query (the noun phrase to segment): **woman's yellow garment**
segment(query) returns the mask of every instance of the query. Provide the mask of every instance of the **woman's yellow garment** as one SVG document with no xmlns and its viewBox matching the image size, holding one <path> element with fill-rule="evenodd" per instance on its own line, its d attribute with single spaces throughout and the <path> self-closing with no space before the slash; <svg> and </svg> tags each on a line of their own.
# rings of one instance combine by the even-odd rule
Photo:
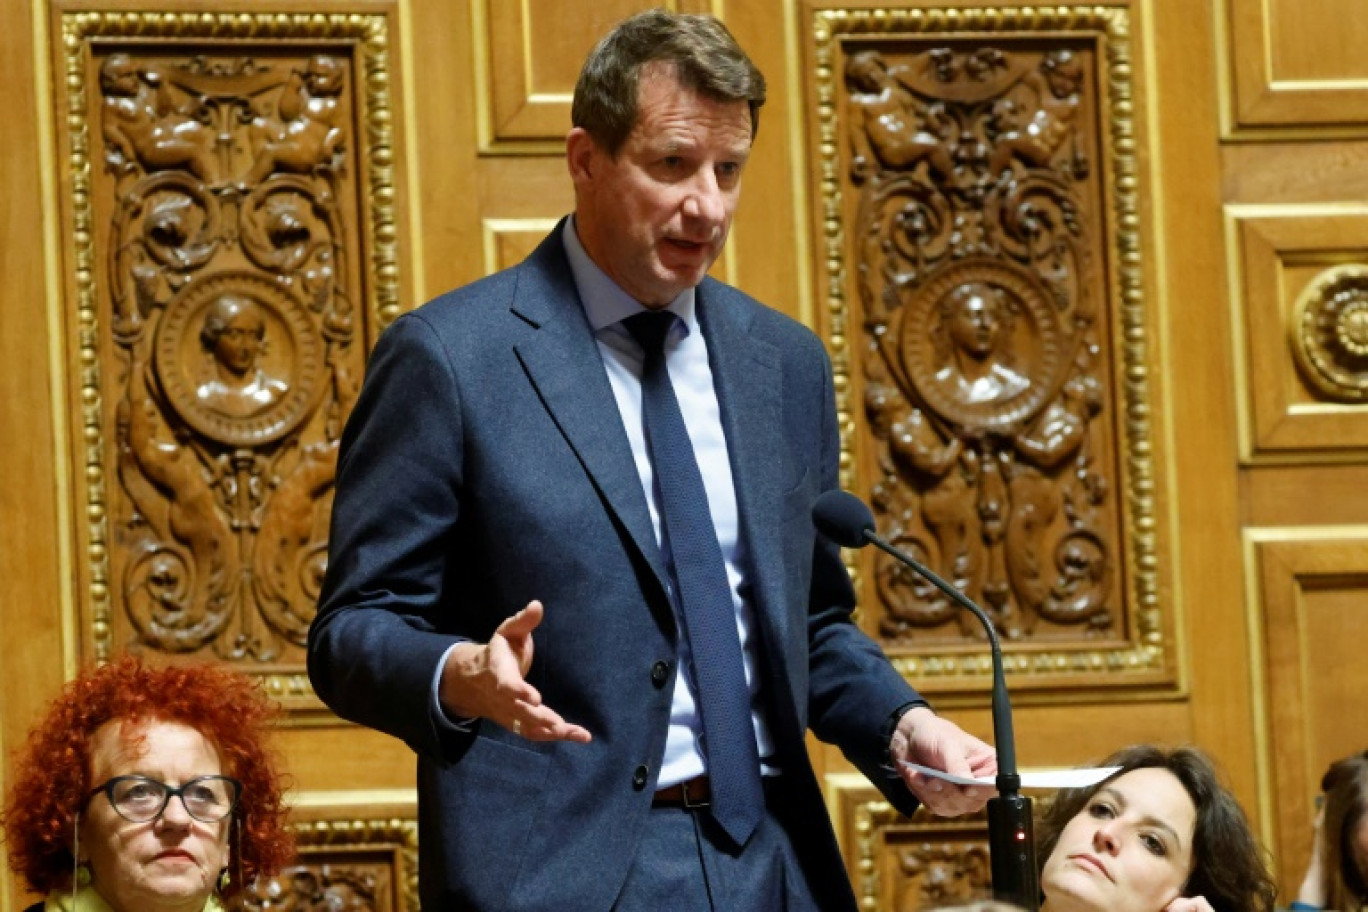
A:
<svg viewBox="0 0 1368 912">
<path fill-rule="evenodd" d="M 44 912 L 113 912 L 112 908 L 96 890 L 92 884 L 79 889 L 74 895 L 69 892 L 53 892 L 47 896 L 44 906 Z M 211 894 L 203 908 L 203 912 L 223 912 L 223 907 L 216 895 Z"/>
</svg>

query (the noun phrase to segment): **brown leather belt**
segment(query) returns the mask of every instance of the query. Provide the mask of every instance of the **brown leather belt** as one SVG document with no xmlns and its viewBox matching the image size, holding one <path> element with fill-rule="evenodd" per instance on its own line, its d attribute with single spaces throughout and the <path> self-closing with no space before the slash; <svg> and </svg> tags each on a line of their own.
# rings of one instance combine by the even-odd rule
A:
<svg viewBox="0 0 1368 912">
<path fill-rule="evenodd" d="M 652 803 L 652 807 L 704 808 L 709 806 L 711 795 L 710 784 L 707 776 L 698 776 L 693 779 L 659 790 L 655 793 Z"/>
</svg>

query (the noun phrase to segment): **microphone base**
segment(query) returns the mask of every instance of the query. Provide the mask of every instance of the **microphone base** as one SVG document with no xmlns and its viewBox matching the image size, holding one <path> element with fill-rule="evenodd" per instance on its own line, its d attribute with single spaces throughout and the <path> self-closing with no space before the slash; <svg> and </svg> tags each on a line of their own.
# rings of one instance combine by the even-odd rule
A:
<svg viewBox="0 0 1368 912">
<path fill-rule="evenodd" d="M 1038 912 L 1040 905 L 1039 877 L 1036 861 L 1031 800 L 1019 794 L 1004 794 L 990 800 L 987 804 L 993 899 L 1017 905 L 1028 912 Z"/>
</svg>

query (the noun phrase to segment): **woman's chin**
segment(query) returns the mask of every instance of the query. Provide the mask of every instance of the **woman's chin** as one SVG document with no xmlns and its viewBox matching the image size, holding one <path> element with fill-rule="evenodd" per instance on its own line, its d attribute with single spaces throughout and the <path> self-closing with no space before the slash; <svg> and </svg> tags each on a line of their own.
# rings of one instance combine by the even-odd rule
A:
<svg viewBox="0 0 1368 912">
<path fill-rule="evenodd" d="M 1061 878 L 1049 888 L 1040 912 L 1120 912 L 1110 907 L 1101 894 L 1096 883 L 1085 881 L 1080 872 L 1074 872 Z"/>
</svg>

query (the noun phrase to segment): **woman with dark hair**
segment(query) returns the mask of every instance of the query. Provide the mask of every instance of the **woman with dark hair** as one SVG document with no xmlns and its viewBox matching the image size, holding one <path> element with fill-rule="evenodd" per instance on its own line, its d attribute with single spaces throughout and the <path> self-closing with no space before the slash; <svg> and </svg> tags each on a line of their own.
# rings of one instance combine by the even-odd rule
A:
<svg viewBox="0 0 1368 912">
<path fill-rule="evenodd" d="M 258 687 L 247 678 L 217 666 L 197 665 L 153 668 L 126 657 L 88 671 L 66 686 L 31 734 L 16 763 L 13 788 L 4 809 L 3 822 L 11 866 L 35 892 L 47 895 L 46 909 L 71 912 L 212 912 L 259 874 L 274 874 L 292 857 L 292 843 L 284 824 L 280 774 L 265 747 L 267 724 L 276 711 Z"/>
<path fill-rule="evenodd" d="M 1317 816 L 1312 857 L 1292 910 L 1336 910 L 1340 912 L 1362 912 L 1368 908 L 1368 750 L 1339 760 L 1332 764 L 1321 779 L 1322 803 Z"/>
<path fill-rule="evenodd" d="M 1271 912 L 1276 889 L 1263 853 L 1234 797 L 1219 783 L 1212 762 L 1196 748 L 1165 749 L 1145 745 L 1125 748 L 1099 764 L 1121 769 L 1097 786 L 1060 792 L 1037 828 L 1043 900 L 1041 912 Z"/>
</svg>

